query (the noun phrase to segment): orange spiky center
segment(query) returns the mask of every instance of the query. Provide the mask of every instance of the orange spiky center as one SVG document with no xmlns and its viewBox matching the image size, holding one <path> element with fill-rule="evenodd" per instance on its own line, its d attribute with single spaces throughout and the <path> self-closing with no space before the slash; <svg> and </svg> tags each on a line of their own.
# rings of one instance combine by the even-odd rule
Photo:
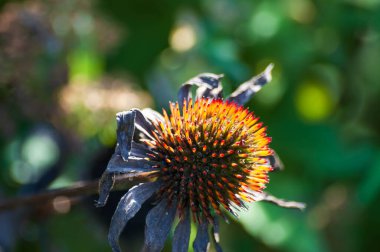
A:
<svg viewBox="0 0 380 252">
<path fill-rule="evenodd" d="M 222 215 L 223 208 L 232 213 L 246 202 L 253 201 L 253 193 L 262 191 L 268 181 L 267 173 L 272 169 L 265 157 L 271 155 L 272 151 L 268 146 L 271 139 L 266 136 L 266 127 L 262 127 L 253 113 L 243 107 L 231 102 L 220 100 L 202 99 L 194 101 L 185 102 L 181 112 L 178 103 L 170 104 L 170 116 L 163 109 L 164 121 L 155 123 L 154 140 L 145 140 L 155 153 L 150 159 L 161 162 L 159 166 L 160 171 L 159 176 L 163 183 L 158 195 L 163 198 L 167 198 L 171 202 L 176 202 L 180 216 L 187 208 L 191 209 L 194 221 L 200 222 L 205 219 L 212 223 L 215 215 Z"/>
</svg>

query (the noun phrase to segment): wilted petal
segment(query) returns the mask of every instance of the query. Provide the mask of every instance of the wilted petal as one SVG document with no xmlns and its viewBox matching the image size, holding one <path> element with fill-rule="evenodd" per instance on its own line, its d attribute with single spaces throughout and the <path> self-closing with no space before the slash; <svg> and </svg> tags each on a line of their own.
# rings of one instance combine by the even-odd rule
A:
<svg viewBox="0 0 380 252">
<path fill-rule="evenodd" d="M 117 119 L 117 140 L 118 148 L 117 150 L 121 155 L 124 160 L 127 160 L 130 154 L 132 146 L 132 142 L 136 127 L 147 136 L 151 136 L 151 131 L 152 133 L 153 128 L 152 124 L 147 120 L 140 110 L 136 109 L 130 109 L 132 110 L 117 113 L 116 117 Z"/>
<path fill-rule="evenodd" d="M 130 172 L 131 176 L 137 173 L 143 172 L 147 172 L 152 171 L 152 163 L 143 159 L 135 159 L 131 158 L 126 161 L 124 161 L 122 157 L 117 154 L 113 154 L 107 166 L 106 170 L 103 174 L 99 182 L 99 198 L 96 203 L 96 207 L 101 207 L 105 205 L 107 201 L 109 193 L 112 189 L 114 184 L 115 178 L 115 174 L 126 174 Z"/>
<path fill-rule="evenodd" d="M 164 246 L 166 240 L 169 233 L 176 214 L 176 204 L 172 204 L 169 208 L 166 200 L 163 200 L 149 212 L 146 219 L 145 238 L 144 248 L 143 251 L 146 252 L 157 252 L 161 251 Z"/>
<path fill-rule="evenodd" d="M 145 116 L 148 119 L 153 122 L 161 122 L 159 121 L 163 122 L 164 121 L 164 117 L 158 112 L 152 109 L 148 108 L 144 108 L 142 111 L 142 112 Z"/>
<path fill-rule="evenodd" d="M 121 156 L 116 154 L 114 154 L 111 158 L 107 166 L 106 171 L 110 173 L 123 173 L 121 174 L 129 173 L 144 172 L 151 171 L 151 167 L 155 164 L 155 162 L 151 162 L 146 160 L 142 158 L 138 158 L 130 157 L 127 161 L 123 160 Z"/>
<path fill-rule="evenodd" d="M 197 234 L 195 239 L 193 245 L 194 252 L 206 252 L 208 248 L 209 244 L 208 225 L 207 221 L 202 221 L 204 222 L 198 225 Z"/>
<path fill-rule="evenodd" d="M 274 171 L 283 170 L 284 168 L 284 166 L 281 160 L 275 151 L 274 152 L 273 150 L 274 154 L 268 157 L 269 162 Z"/>
<path fill-rule="evenodd" d="M 152 132 L 154 129 L 153 125 L 151 123 L 144 115 L 139 109 L 132 109 L 136 114 L 135 120 L 136 126 L 138 129 L 148 136 L 151 137 Z"/>
<path fill-rule="evenodd" d="M 219 222 L 218 218 L 214 218 L 214 224 L 212 228 L 212 230 L 213 236 L 212 236 L 215 246 L 215 248 L 216 252 L 221 252 L 223 251 L 219 243 L 220 239 L 219 234 Z"/>
<path fill-rule="evenodd" d="M 271 80 L 271 69 L 272 71 L 274 65 L 270 64 L 264 71 L 264 72 L 256 76 L 242 84 L 227 98 L 228 101 L 232 101 L 238 104 L 242 105 L 249 101 L 253 95 L 259 91 L 262 87 L 263 86 Z"/>
<path fill-rule="evenodd" d="M 210 90 L 220 88 L 220 80 L 222 77 L 222 75 L 218 75 L 210 73 L 202 73 L 191 79 L 182 85 L 178 93 L 178 101 L 180 106 L 182 106 L 182 104 L 185 99 L 187 100 L 192 97 L 191 96 L 191 87 L 195 85 L 202 89 L 200 90 L 205 90 L 201 92 L 205 92 L 207 89 Z"/>
<path fill-rule="evenodd" d="M 111 191 L 114 184 L 115 179 L 115 175 L 113 173 L 109 173 L 106 171 L 105 171 L 102 176 L 99 182 L 99 197 L 95 204 L 96 207 L 102 207 L 106 204 L 110 191 Z"/>
<path fill-rule="evenodd" d="M 203 98 L 203 97 L 216 99 L 217 98 L 222 98 L 222 93 L 223 89 L 220 81 L 223 76 L 224 75 L 218 75 L 207 73 L 198 76 L 199 80 L 207 83 L 211 85 L 207 86 L 209 85 L 203 85 L 197 88 L 196 93 L 196 99 Z M 212 88 L 208 87 L 212 85 Z"/>
<path fill-rule="evenodd" d="M 140 210 L 142 204 L 159 188 L 160 184 L 159 182 L 149 182 L 151 183 L 146 183 L 135 186 L 128 191 L 121 199 L 118 204 L 117 208 L 111 220 L 110 228 L 108 236 L 108 240 L 111 246 L 113 251 L 120 251 L 119 241 L 119 237 L 122 231 L 129 220 L 134 217 L 136 213 Z"/>
<path fill-rule="evenodd" d="M 175 252 L 186 252 L 188 251 L 190 235 L 191 230 L 190 227 L 190 215 L 188 210 L 186 210 L 184 215 L 182 219 L 177 225 L 174 234 L 172 246 L 172 251 Z"/>
<path fill-rule="evenodd" d="M 130 154 L 132 156 L 140 158 L 146 158 L 148 153 L 153 153 L 148 147 L 147 145 L 141 143 L 137 143 L 134 141 L 132 141 L 132 146 Z"/>
<path fill-rule="evenodd" d="M 131 152 L 132 141 L 135 129 L 135 122 L 136 112 L 131 110 L 131 111 L 117 113 L 116 117 L 117 123 L 117 141 L 118 145 L 117 147 L 120 152 L 121 156 L 124 160 L 127 160 L 129 156 L 130 150 Z"/>
</svg>

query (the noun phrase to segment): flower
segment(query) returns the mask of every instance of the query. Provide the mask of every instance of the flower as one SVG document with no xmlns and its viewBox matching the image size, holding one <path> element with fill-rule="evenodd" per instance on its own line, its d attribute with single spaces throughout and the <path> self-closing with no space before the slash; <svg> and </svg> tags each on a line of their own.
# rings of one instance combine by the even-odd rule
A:
<svg viewBox="0 0 380 252">
<path fill-rule="evenodd" d="M 236 215 L 235 211 L 245 207 L 244 203 L 259 200 L 267 200 L 286 207 L 300 207 L 296 203 L 279 200 L 262 192 L 268 182 L 268 172 L 280 167 L 279 160 L 274 152 L 268 145 L 271 140 L 266 133 L 266 129 L 254 114 L 242 106 L 245 103 L 271 79 L 270 72 L 273 66 L 269 65 L 263 73 L 244 83 L 226 99 L 222 99 L 221 75 L 201 74 L 182 85 L 178 96 L 179 102 L 170 103 L 170 114 L 163 110 L 163 115 L 150 109 L 141 110 L 135 109 L 117 114 L 117 147 L 101 179 L 98 206 L 104 206 L 115 179 L 115 174 L 134 174 L 148 173 L 153 180 L 133 187 L 122 197 L 112 218 L 108 238 L 113 251 L 120 251 L 118 239 L 127 222 L 138 212 L 144 202 L 153 196 L 159 203 L 147 214 L 144 247 L 143 251 L 161 251 L 176 216 L 179 220 L 174 232 L 172 251 L 188 251 L 191 221 L 197 224 L 197 233 L 193 245 L 194 251 L 199 252 L 207 251 L 209 239 L 213 240 L 217 251 L 221 251 L 218 232 L 218 216 L 227 219 L 226 212 Z M 191 86 L 197 86 L 197 95 L 193 102 L 191 96 Z M 209 237 L 208 230 L 211 225 L 214 234 Z"/>
</svg>

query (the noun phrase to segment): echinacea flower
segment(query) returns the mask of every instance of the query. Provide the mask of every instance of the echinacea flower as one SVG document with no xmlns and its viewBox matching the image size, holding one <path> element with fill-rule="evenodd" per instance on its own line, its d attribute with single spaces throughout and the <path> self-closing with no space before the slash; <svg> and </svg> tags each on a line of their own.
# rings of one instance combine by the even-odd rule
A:
<svg viewBox="0 0 380 252">
<path fill-rule="evenodd" d="M 139 110 L 135 109 L 117 114 L 117 144 L 116 149 L 101 179 L 98 206 L 104 206 L 114 182 L 115 174 L 129 174 L 150 173 L 151 181 L 134 186 L 122 197 L 112 218 L 108 238 L 113 251 L 120 251 L 118 239 L 127 222 L 136 214 L 147 199 L 155 197 L 157 205 L 152 208 L 146 218 L 145 240 L 143 251 L 161 251 L 176 217 L 179 221 L 174 232 L 172 252 L 188 252 L 190 232 L 190 225 L 192 221 L 197 224 L 197 233 L 193 244 L 194 252 L 206 252 L 211 238 L 217 251 L 222 251 L 219 244 L 218 225 L 218 217 L 227 218 L 226 213 L 234 214 L 238 210 L 245 207 L 245 202 L 264 200 L 270 201 L 282 206 L 303 208 L 298 203 L 279 200 L 262 192 L 268 182 L 268 172 L 280 167 L 278 157 L 268 145 L 272 139 L 267 136 L 266 129 L 255 115 L 243 106 L 263 85 L 270 81 L 272 65 L 269 65 L 264 72 L 239 86 L 237 90 L 224 100 L 222 96 L 221 75 L 209 74 L 201 74 L 182 85 L 178 95 L 178 102 L 170 104 L 170 112 L 163 111 L 163 115 L 150 109 Z M 192 85 L 197 87 L 195 99 L 190 98 Z M 213 234 L 209 236 L 210 225 Z"/>
</svg>

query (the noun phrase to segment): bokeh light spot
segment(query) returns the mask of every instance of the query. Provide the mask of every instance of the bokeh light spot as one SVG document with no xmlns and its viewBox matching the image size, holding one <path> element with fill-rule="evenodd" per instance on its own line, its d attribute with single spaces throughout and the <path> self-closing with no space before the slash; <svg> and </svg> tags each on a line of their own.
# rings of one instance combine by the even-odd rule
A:
<svg viewBox="0 0 380 252">
<path fill-rule="evenodd" d="M 348 1 L 358 6 L 365 8 L 371 8 L 378 7 L 380 4 L 380 0 L 350 0 Z"/>
<path fill-rule="evenodd" d="M 78 35 L 85 35 L 90 34 L 93 30 L 94 26 L 92 16 L 85 12 L 79 12 L 73 19 L 73 26 L 75 33 L 76 31 Z"/>
<path fill-rule="evenodd" d="M 300 23 L 309 23 L 313 21 L 316 13 L 315 7 L 311 0 L 289 0 L 285 3 L 287 4 L 288 14 L 291 18 Z"/>
<path fill-rule="evenodd" d="M 179 52 L 184 52 L 190 50 L 196 44 L 197 40 L 196 32 L 195 31 L 194 27 L 189 24 L 183 24 L 174 28 L 171 35 L 170 36 L 170 45 L 173 50 Z"/>
<path fill-rule="evenodd" d="M 253 16 L 250 24 L 252 32 L 257 36 L 264 38 L 269 38 L 273 36 L 278 30 L 279 26 L 279 19 L 276 15 L 276 14 L 266 10 L 262 10 L 257 13 Z"/>
<path fill-rule="evenodd" d="M 23 184 L 31 182 L 33 178 L 33 174 L 32 167 L 27 163 L 23 161 L 19 160 L 18 160 L 14 162 L 13 163 L 11 166 L 10 174 L 14 181 L 19 182 L 17 183 Z"/>
<path fill-rule="evenodd" d="M 266 231 L 264 232 L 262 237 L 264 241 L 268 244 L 273 245 L 278 245 L 284 242 L 285 242 L 288 237 L 289 229 L 282 221 L 276 221 L 269 224 L 269 225 L 265 227 Z"/>
<path fill-rule="evenodd" d="M 261 205 L 256 203 L 251 203 L 248 211 L 240 212 L 240 222 L 249 233 L 261 238 L 265 243 L 269 245 L 274 246 L 278 245 L 286 241 L 290 232 L 290 226 L 284 221 L 280 219 L 276 220 L 271 219 L 270 217 Z"/>
<path fill-rule="evenodd" d="M 300 85 L 297 91 L 295 99 L 296 104 L 296 108 L 300 116 L 305 120 L 314 122 L 323 120 L 330 115 L 332 110 L 333 106 L 332 98 L 327 89 L 323 84 L 315 82 L 307 82 Z"/>
<path fill-rule="evenodd" d="M 34 167 L 39 168 L 44 168 L 51 165 L 56 162 L 59 156 L 59 149 L 56 143 L 48 134 L 44 133 L 36 133 L 27 139 L 22 148 L 22 155 L 26 162 L 27 162 Z"/>
<path fill-rule="evenodd" d="M 69 198 L 65 196 L 59 196 L 55 198 L 54 197 L 53 204 L 52 202 L 54 210 L 59 213 L 64 214 L 69 212 L 71 208 L 71 203 Z"/>
<path fill-rule="evenodd" d="M 90 50 L 74 50 L 68 57 L 68 64 L 70 68 L 69 74 L 70 76 L 70 82 L 77 80 L 81 82 L 85 83 L 98 78 L 103 71 L 103 66 L 101 61 L 98 55 Z"/>
</svg>

